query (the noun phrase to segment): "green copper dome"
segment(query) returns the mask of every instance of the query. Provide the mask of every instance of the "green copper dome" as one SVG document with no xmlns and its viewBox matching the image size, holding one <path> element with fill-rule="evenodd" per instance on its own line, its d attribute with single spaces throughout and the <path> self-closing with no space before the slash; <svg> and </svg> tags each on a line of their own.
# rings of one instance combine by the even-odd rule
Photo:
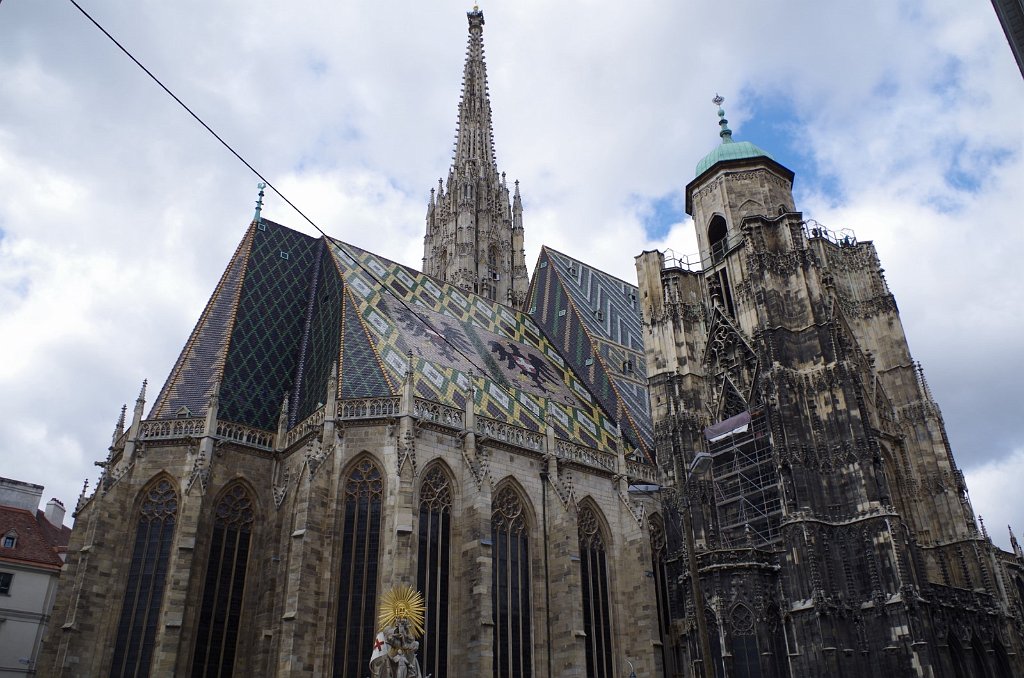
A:
<svg viewBox="0 0 1024 678">
<path fill-rule="evenodd" d="M 719 124 L 721 128 L 720 135 L 722 143 L 708 154 L 697 164 L 695 176 L 699 176 L 708 169 L 718 162 L 758 157 L 766 157 L 774 160 L 770 154 L 753 144 L 746 141 L 736 142 L 732 140 L 731 131 L 728 127 L 728 122 L 725 118 L 725 111 L 719 106 L 718 114 L 720 119 Z M 715 103 L 721 106 L 722 98 L 716 96 Z"/>
<path fill-rule="evenodd" d="M 774 160 L 770 154 L 748 141 L 734 142 L 730 139 L 723 138 L 723 143 L 710 152 L 697 164 L 695 176 L 699 176 L 710 167 L 721 161 L 760 157 L 766 157 Z"/>
</svg>

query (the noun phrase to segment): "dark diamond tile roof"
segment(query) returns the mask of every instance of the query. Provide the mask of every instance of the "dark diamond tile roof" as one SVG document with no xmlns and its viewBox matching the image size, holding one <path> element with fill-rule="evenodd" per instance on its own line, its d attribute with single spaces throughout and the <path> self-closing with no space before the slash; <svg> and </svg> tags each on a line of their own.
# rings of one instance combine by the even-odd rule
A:
<svg viewBox="0 0 1024 678">
<path fill-rule="evenodd" d="M 317 272 L 315 267 L 322 244 L 319 240 L 265 220 L 266 230 L 255 230 L 222 378 L 218 415 L 222 419 L 268 430 L 276 429 L 283 395 L 294 390 L 310 292 Z"/>
</svg>

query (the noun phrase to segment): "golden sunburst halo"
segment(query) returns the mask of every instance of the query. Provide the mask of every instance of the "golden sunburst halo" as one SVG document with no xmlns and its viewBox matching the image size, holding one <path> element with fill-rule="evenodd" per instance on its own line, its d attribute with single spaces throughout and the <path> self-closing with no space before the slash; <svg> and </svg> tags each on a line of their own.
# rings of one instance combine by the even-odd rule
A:
<svg viewBox="0 0 1024 678">
<path fill-rule="evenodd" d="M 399 585 L 382 594 L 380 606 L 379 621 L 382 629 L 394 625 L 398 620 L 403 619 L 407 620 L 411 631 L 414 637 L 420 637 L 424 631 L 424 619 L 425 609 L 424 598 L 420 592 L 406 585 Z"/>
</svg>

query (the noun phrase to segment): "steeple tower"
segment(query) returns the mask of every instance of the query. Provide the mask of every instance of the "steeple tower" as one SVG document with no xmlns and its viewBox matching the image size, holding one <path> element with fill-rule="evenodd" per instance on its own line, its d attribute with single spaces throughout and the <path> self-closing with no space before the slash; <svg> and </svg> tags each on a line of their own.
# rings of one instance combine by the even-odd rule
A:
<svg viewBox="0 0 1024 678">
<path fill-rule="evenodd" d="M 440 179 L 436 192 L 432 190 L 427 209 L 423 267 L 427 274 L 490 298 L 522 309 L 528 285 L 525 261 L 521 198 L 516 181 L 513 204 L 504 174 L 497 171 L 482 35 L 484 23 L 484 13 L 476 7 L 467 13 L 469 34 L 460 101 L 453 162 L 446 182 Z"/>
</svg>

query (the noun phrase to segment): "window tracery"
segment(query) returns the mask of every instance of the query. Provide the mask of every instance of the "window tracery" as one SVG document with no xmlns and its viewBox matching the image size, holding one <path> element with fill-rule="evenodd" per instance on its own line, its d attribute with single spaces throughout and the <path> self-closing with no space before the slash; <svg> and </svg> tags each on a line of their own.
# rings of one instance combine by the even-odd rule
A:
<svg viewBox="0 0 1024 678">
<path fill-rule="evenodd" d="M 243 485 L 235 483 L 224 494 L 215 508 L 210 550 L 207 566 L 193 662 L 192 675 L 196 678 L 231 676 L 233 671 L 254 517 L 253 500 Z"/>
<path fill-rule="evenodd" d="M 169 479 L 162 478 L 145 490 L 140 507 L 131 559 L 129 565 L 122 607 L 118 624 L 110 676 L 116 678 L 148 674 L 158 625 L 157 619 L 163 597 L 170 550 L 176 524 L 178 505 L 177 492 Z"/>
<path fill-rule="evenodd" d="M 492 606 L 494 617 L 494 678 L 532 678 L 531 622 L 529 544 L 525 508 L 519 495 L 511 487 L 505 486 L 492 500 Z"/>
<path fill-rule="evenodd" d="M 422 649 L 422 672 L 435 678 L 447 678 L 449 597 L 449 576 L 451 560 L 451 524 L 452 490 L 448 475 L 438 466 L 433 466 L 426 474 L 420 488 L 418 560 L 418 589 L 424 592 L 427 607 L 425 640 Z"/>
<path fill-rule="evenodd" d="M 342 491 L 342 523 L 340 533 L 342 539 L 340 560 L 339 593 L 335 637 L 334 676 L 364 676 L 375 634 L 377 581 L 380 545 L 380 530 L 383 500 L 383 478 L 379 468 L 370 458 L 364 458 L 353 467 L 345 479 Z"/>
<path fill-rule="evenodd" d="M 587 669 L 587 675 L 593 678 L 611 678 L 613 672 L 611 638 L 611 616 L 605 541 L 595 510 L 589 506 L 582 506 L 578 516 L 578 528 L 581 570 L 581 583 Z"/>
</svg>

